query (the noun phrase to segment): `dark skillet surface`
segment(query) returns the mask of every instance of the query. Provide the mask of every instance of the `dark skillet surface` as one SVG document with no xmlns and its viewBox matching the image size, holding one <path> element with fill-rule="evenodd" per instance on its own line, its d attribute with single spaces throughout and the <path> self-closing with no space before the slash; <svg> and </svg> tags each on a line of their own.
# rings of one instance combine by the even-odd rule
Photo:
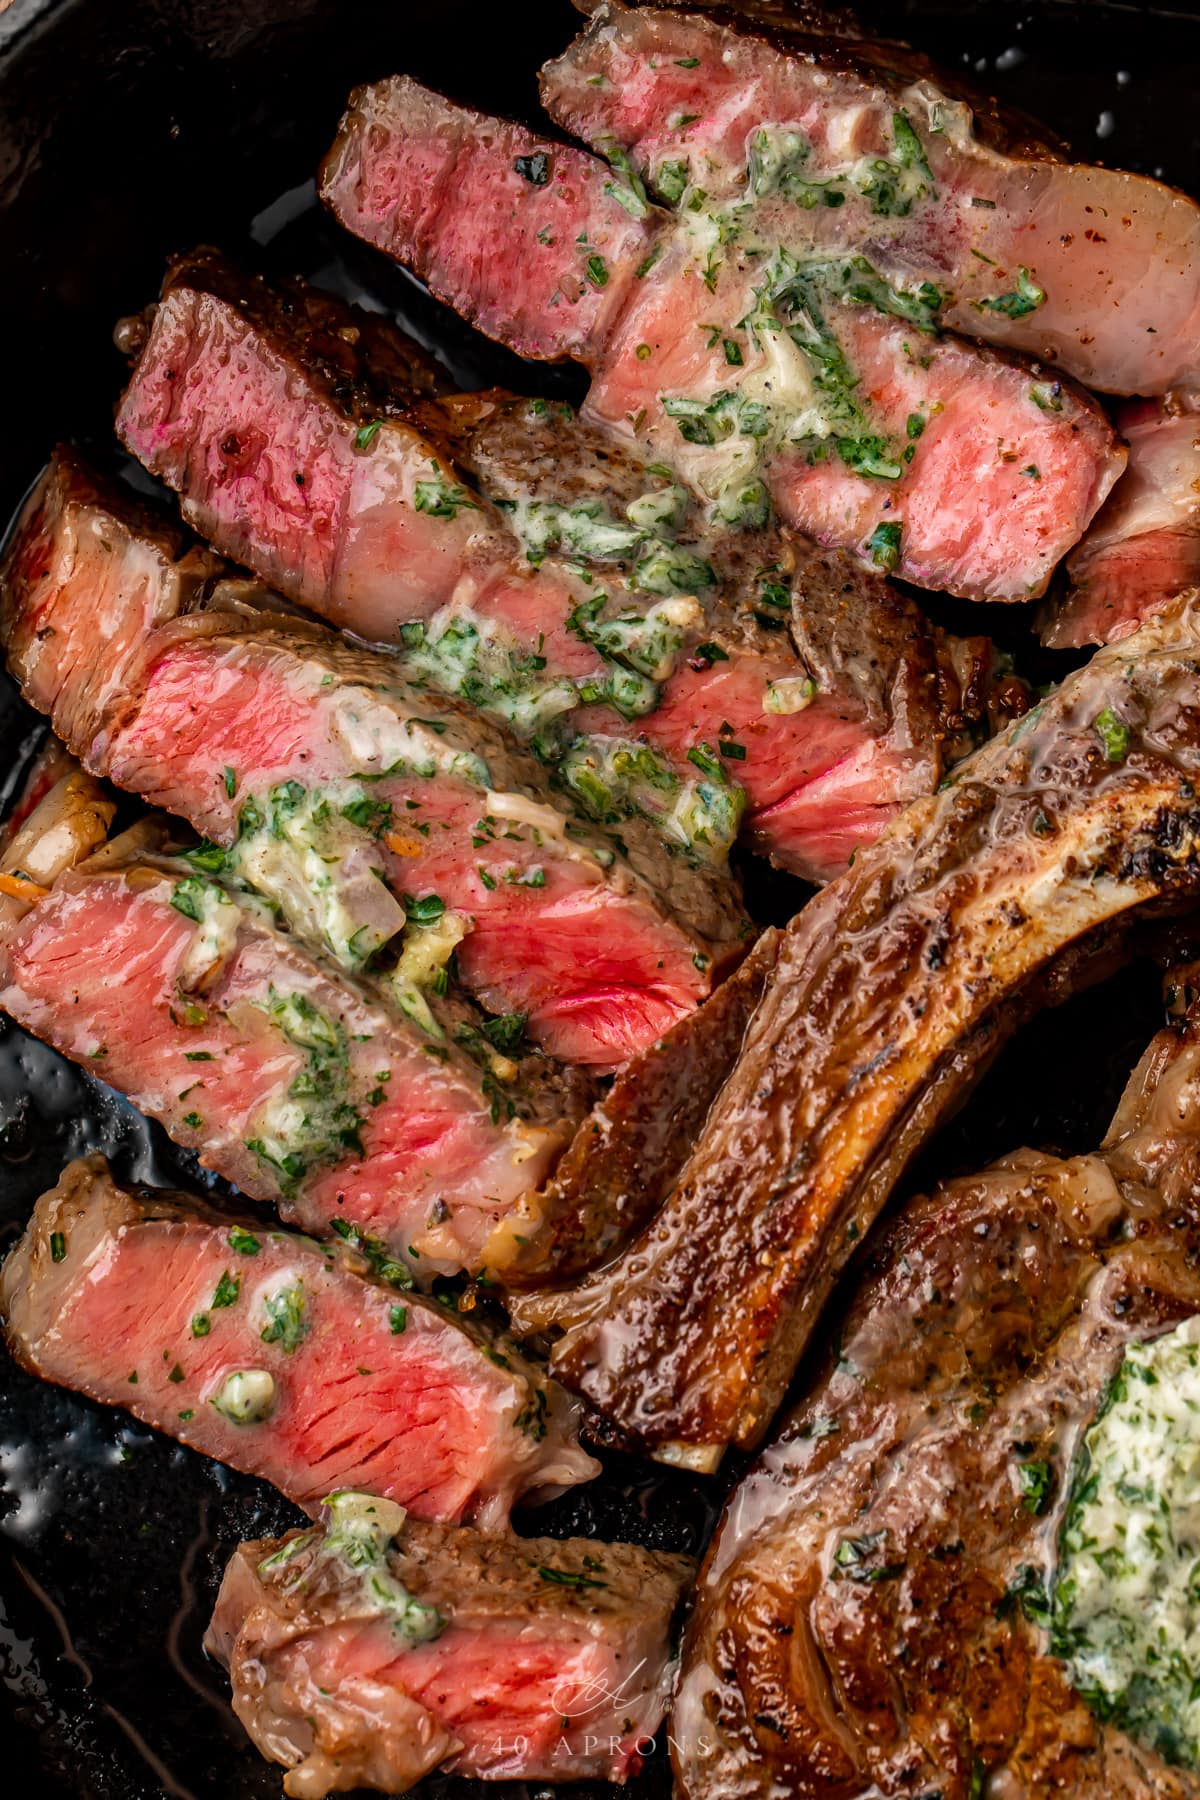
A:
<svg viewBox="0 0 1200 1800">
<path fill-rule="evenodd" d="M 406 69 L 485 107 L 534 115 L 536 65 L 569 39 L 575 21 L 566 0 L 531 0 L 515 13 L 480 0 L 442 0 L 435 8 L 351 0 L 20 0 L 0 21 L 0 306 L 7 354 L 0 454 L 0 522 L 13 511 L 59 435 L 115 464 L 109 421 L 122 370 L 109 338 L 112 320 L 153 296 L 166 254 L 207 238 L 389 308 L 444 353 L 464 387 L 501 382 L 532 392 L 579 393 L 577 372 L 531 368 L 476 338 L 379 259 L 339 236 L 312 205 L 310 176 L 352 83 Z M 117 1414 L 29 1379 L 0 1354 L 0 1666 L 6 1791 L 82 1800 L 233 1799 L 278 1795 L 280 1775 L 249 1749 L 199 1644 L 225 1557 L 239 1539 L 283 1529 L 299 1517 L 268 1486 L 229 1473 Z M 907 4 L 858 8 L 879 31 L 902 36 L 1065 133 L 1081 158 L 1101 158 L 1195 187 L 1200 134 L 1200 10 L 1136 4 Z M 1024 1032 L 922 1164 L 920 1180 L 971 1167 L 1026 1141 L 1066 1151 L 1095 1147 L 1125 1076 L 1158 1021 L 1157 974 L 1143 963 Z M 127 1178 L 214 1187 L 189 1159 L 100 1084 L 0 1021 L 0 1248 L 15 1236 L 33 1201 L 71 1156 L 100 1147 Z M 659 1548 L 700 1549 L 725 1487 L 611 1456 L 598 1483 L 518 1522 L 526 1530 L 625 1537 Z M 7 685 L 0 686 L 0 800 L 12 793 L 39 729 Z M 753 867 L 746 886 L 757 917 L 785 919 L 804 894 L 800 886 Z M 987 621 L 1014 644 L 1039 680 L 1063 671 L 1065 659 L 1031 658 L 1012 608 Z M 662 1742 L 630 1794 L 665 1795 L 670 1781 Z M 505 1791 L 443 1777 L 422 1791 L 455 1800 Z M 979 630 L 980 609 L 958 609 Z"/>
</svg>

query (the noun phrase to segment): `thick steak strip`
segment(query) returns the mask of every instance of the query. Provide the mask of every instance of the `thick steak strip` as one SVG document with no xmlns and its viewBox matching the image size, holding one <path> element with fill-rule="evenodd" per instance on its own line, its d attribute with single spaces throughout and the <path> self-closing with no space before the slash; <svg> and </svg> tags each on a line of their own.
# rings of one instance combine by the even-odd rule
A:
<svg viewBox="0 0 1200 1800">
<path fill-rule="evenodd" d="M 641 1766 L 641 1751 L 662 1718 L 674 1669 L 669 1629 L 692 1564 L 685 1558 L 589 1540 L 489 1538 L 467 1529 L 409 1521 L 400 1524 L 376 1578 L 395 1585 L 397 1607 L 407 1595 L 430 1636 L 418 1643 L 368 1594 L 360 1572 L 328 1549 L 322 1532 L 243 1544 L 226 1570 L 206 1646 L 230 1668 L 234 1710 L 263 1755 L 288 1767 L 283 1790 L 297 1800 L 318 1800 L 331 1791 L 362 1785 L 401 1793 L 436 1766 L 486 1778 L 623 1780 Z"/>
<path fill-rule="evenodd" d="M 540 1214 L 535 1194 L 573 1132 L 581 1103 L 559 1074 L 536 1057 L 510 1064 L 502 1081 L 477 1057 L 454 1030 L 473 1016 L 460 1002 L 437 1002 L 444 1036 L 439 1042 L 386 1004 L 371 984 L 342 977 L 276 928 L 268 907 L 242 889 L 223 886 L 169 846 L 165 824 L 146 822 L 89 857 L 110 810 L 77 789 L 95 786 L 76 773 L 49 793 L 4 851 L 0 876 L 0 1007 L 48 1043 L 101 1076 L 252 1198 L 275 1203 L 287 1219 L 318 1235 L 347 1232 L 381 1241 L 397 1278 L 484 1267 L 492 1244 L 510 1246 L 509 1218 L 516 1212 L 532 1236 Z"/>
<path fill-rule="evenodd" d="M 756 1443 L 776 1408 L 840 1268 L 868 1229 L 909 1157 L 976 1075 L 1063 955 L 1088 946 L 1134 908 L 1191 895 L 1200 879 L 1199 608 L 1182 600 L 1120 645 L 1103 650 L 1033 711 L 960 766 L 947 790 L 916 804 L 793 922 L 784 937 L 774 977 L 751 1022 L 743 1052 L 672 1195 L 624 1254 L 578 1289 L 519 1310 L 523 1322 L 561 1326 L 554 1366 L 661 1456 L 711 1468 L 729 1442 Z"/>
<path fill-rule="evenodd" d="M 934 68 L 896 46 L 840 42 L 788 28 L 786 16 L 735 6 L 713 19 L 682 9 L 636 8 L 605 0 L 569 51 L 544 69 L 541 94 L 553 118 L 605 155 L 623 150 L 652 185 L 665 165 L 679 164 L 716 199 L 741 199 L 755 137 L 763 131 L 793 133 L 796 180 L 788 197 L 795 227 L 822 253 L 861 253 L 888 279 L 912 287 L 927 281 L 946 294 L 944 321 L 958 331 L 1035 355 L 1103 391 L 1152 395 L 1196 377 L 1200 302 L 1200 212 L 1190 198 L 1145 177 L 1071 163 L 978 133 L 973 115 Z M 924 195 L 911 198 L 897 185 L 897 112 L 919 136 L 929 176 Z M 1022 265 L 1044 299 L 1020 298 L 1018 272 Z"/>
<path fill-rule="evenodd" d="M 405 910 L 444 908 L 462 921 L 458 965 L 465 983 L 496 1013 L 525 1016 L 532 1034 L 556 1053 L 578 1063 L 616 1065 L 652 1042 L 710 992 L 715 972 L 739 955 L 749 928 L 721 874 L 670 854 L 651 830 L 635 820 L 618 840 L 584 820 L 548 789 L 542 767 L 502 727 L 475 714 L 465 701 L 432 690 L 390 658 L 353 648 L 317 627 L 259 610 L 219 585 L 206 611 L 179 617 L 194 600 L 192 554 L 182 556 L 61 453 L 31 500 L 2 574 L 3 630 L 11 666 L 32 703 L 50 713 L 61 737 L 89 768 L 186 818 L 227 851 L 253 838 L 256 870 L 286 831 L 303 831 L 300 872 L 290 860 L 272 892 L 293 921 L 355 970 L 404 926 Z"/>
<path fill-rule="evenodd" d="M 419 353 L 408 352 L 414 379 L 404 380 L 398 345 L 386 360 L 389 400 L 370 367 L 334 386 L 295 323 L 294 291 L 244 276 L 207 250 L 171 265 L 121 409 L 118 426 L 131 450 L 181 494 L 184 515 L 220 549 L 249 563 L 290 597 L 366 639 L 402 646 L 409 666 L 530 738 L 596 815 L 648 811 L 667 842 L 719 857 L 736 831 L 745 795 L 744 837 L 807 879 L 828 879 L 911 797 L 936 785 L 943 708 L 935 704 L 941 645 L 910 601 L 843 559 L 783 541 L 777 529 L 711 529 L 668 476 L 558 406 L 501 395 L 421 398 Z M 416 490 L 391 472 L 412 466 L 428 502 L 435 463 L 442 497 L 434 514 L 415 510 Z M 359 315 L 322 296 L 322 309 L 356 333 Z M 833 637 L 829 653 L 812 654 L 812 623 Z M 639 535 L 625 509 L 659 514 Z M 721 737 L 746 751 L 738 761 L 720 759 Z M 276 423 L 269 443 L 253 423 L 267 411 Z M 787 630 L 791 606 L 805 626 L 797 637 Z M 556 521 L 571 543 L 554 554 Z M 636 773 L 613 780 L 611 765 Z"/>
<path fill-rule="evenodd" d="M 663 197 L 681 208 L 673 217 L 647 204 L 639 178 L 594 163 L 585 183 L 578 179 L 579 153 L 443 101 L 405 76 L 357 90 L 322 173 L 322 194 L 344 225 L 413 268 L 434 290 L 492 333 L 546 357 L 580 356 L 593 371 L 589 416 L 678 467 L 697 490 L 727 514 L 751 484 L 764 484 L 781 519 L 824 544 L 843 546 L 922 585 L 980 598 L 1022 600 L 1042 592 L 1056 563 L 1080 537 L 1124 464 L 1104 414 L 1087 396 L 993 353 L 938 334 L 937 297 L 919 283 L 892 285 L 856 253 L 813 256 L 803 236 L 809 214 L 763 188 L 730 210 L 696 187 L 674 186 Z M 504 212 L 511 251 L 481 267 L 475 249 L 483 168 Z M 567 264 L 601 287 L 604 298 L 588 333 L 580 334 L 570 299 Z M 634 212 L 639 235 L 607 248 L 614 216 Z M 527 180 L 517 166 L 535 166 L 544 179 Z"/>
<path fill-rule="evenodd" d="M 980 1792 L 1071 1795 L 1081 1800 L 1182 1800 L 1197 1793 L 1197 1779 L 1092 1716 L 1047 1645 L 1056 1545 L 1071 1486 L 1071 1461 L 1127 1346 L 1156 1336 L 1200 1310 L 1195 1262 L 1200 1050 L 1195 1023 L 1157 1038 L 1135 1074 L 1101 1153 L 1063 1161 L 1027 1150 L 910 1204 L 870 1254 L 838 1338 L 839 1359 L 828 1358 L 776 1441 L 735 1492 L 710 1551 L 689 1636 L 671 1737 L 683 1790 L 693 1800 L 762 1800 L 767 1795 L 842 1800 L 937 1791 L 954 1800 Z M 1045 1470 L 1045 1495 L 1032 1505 L 1021 1475 Z"/>
<path fill-rule="evenodd" d="M 610 1257 L 652 1214 L 682 1168 L 711 1108 L 740 1052 L 748 1024 L 761 997 L 778 951 L 779 932 L 768 928 L 739 967 L 697 1011 L 674 1027 L 667 1037 L 622 1068 L 581 1125 L 540 1195 L 541 1230 L 529 1238 L 514 1224 L 517 1240 L 514 1255 L 500 1255 L 507 1291 L 577 1277 Z"/>
<path fill-rule="evenodd" d="M 507 1342 L 467 1327 L 448 1309 L 388 1284 L 360 1253 L 221 1215 L 195 1202 L 120 1188 L 99 1156 L 71 1164 L 55 1188 L 43 1196 L 0 1273 L 0 1304 L 8 1347 L 23 1365 L 44 1378 L 118 1406 L 204 1453 L 271 1482 L 312 1513 L 328 1492 L 351 1485 L 400 1502 L 420 1517 L 502 1529 L 521 1494 L 586 1480 L 597 1467 L 577 1444 L 575 1406 Z M 238 1415 L 242 1389 L 251 1396 L 251 1417 Z"/>
<path fill-rule="evenodd" d="M 1200 408 L 1185 396 L 1169 395 L 1162 401 L 1132 401 L 1119 409 L 1116 422 L 1129 447 L 1128 467 L 1088 532 L 1066 563 L 1072 590 L 1065 600 L 1047 602 L 1041 622 L 1042 640 L 1053 648 L 1073 648 L 1127 637 L 1147 617 L 1200 580 Z"/>
<path fill-rule="evenodd" d="M 148 326 L 134 321 L 132 343 L 143 345 L 135 377 L 118 410 L 117 431 L 129 448 L 182 494 L 184 516 L 200 533 L 290 598 L 371 640 L 394 640 L 401 622 L 435 610 L 454 593 L 464 559 L 485 551 L 496 524 L 443 476 L 437 447 L 404 419 L 401 407 L 437 389 L 425 353 L 383 323 L 298 283 L 275 287 L 243 274 L 214 251 L 200 250 L 172 265 Z M 331 370 L 323 350 L 334 319 L 338 336 L 354 336 L 346 367 Z M 326 329 L 315 344 L 302 306 L 320 306 Z"/>
</svg>

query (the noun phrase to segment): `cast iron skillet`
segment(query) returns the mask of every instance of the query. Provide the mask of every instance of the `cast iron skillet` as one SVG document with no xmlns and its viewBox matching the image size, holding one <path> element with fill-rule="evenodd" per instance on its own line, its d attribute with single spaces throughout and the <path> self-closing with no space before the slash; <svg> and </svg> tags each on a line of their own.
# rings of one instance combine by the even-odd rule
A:
<svg viewBox="0 0 1200 1800">
<path fill-rule="evenodd" d="M 153 297 L 167 253 L 209 240 L 391 309 L 442 350 L 462 383 L 577 394 L 576 373 L 533 369 L 476 338 L 378 257 L 339 236 L 313 205 L 310 178 L 351 84 L 405 69 L 486 108 L 534 116 L 536 66 L 568 41 L 576 21 L 566 0 L 531 0 L 515 11 L 481 0 L 70 0 L 16 0 L 0 17 L 0 318 L 6 350 L 0 436 L 0 527 L 61 436 L 120 468 L 109 425 L 122 367 L 110 343 L 112 321 Z M 278 1795 L 280 1776 L 249 1748 L 199 1645 L 224 1560 L 238 1539 L 284 1528 L 299 1518 L 269 1487 L 229 1473 L 122 1417 L 25 1377 L 0 1353 L 0 1651 L 7 1792 L 82 1800 L 217 1800 Z M 1055 126 L 1084 158 L 1100 157 L 1197 187 L 1200 7 L 1123 3 L 957 4 L 952 0 L 901 0 L 859 9 L 881 32 L 904 36 Z M 1001 1062 L 913 1179 L 971 1168 L 1024 1141 L 1070 1151 L 1095 1147 L 1123 1078 L 1157 1022 L 1157 976 L 1144 964 L 1035 1025 Z M 0 1249 L 70 1155 L 102 1147 L 123 1176 L 168 1183 L 214 1183 L 100 1084 L 0 1021 Z M 522 1522 L 527 1531 L 587 1531 L 673 1549 L 701 1548 L 724 1487 L 610 1456 L 600 1482 Z M 6 684 L 0 687 L 0 801 L 10 794 L 41 729 Z M 759 917 L 788 917 L 804 891 L 750 869 L 747 889 Z M 663 1795 L 670 1783 L 662 1744 L 633 1793 Z M 435 1778 L 443 1795 L 499 1794 L 478 1784 Z M 1002 632 L 1013 635 L 1016 609 L 992 609 Z"/>
</svg>

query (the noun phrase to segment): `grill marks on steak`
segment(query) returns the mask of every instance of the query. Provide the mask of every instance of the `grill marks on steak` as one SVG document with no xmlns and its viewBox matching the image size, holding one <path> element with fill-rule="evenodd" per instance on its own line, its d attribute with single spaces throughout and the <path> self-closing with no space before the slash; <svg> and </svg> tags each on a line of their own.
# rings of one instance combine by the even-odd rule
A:
<svg viewBox="0 0 1200 1800">
<path fill-rule="evenodd" d="M 589 415 L 678 466 L 696 488 L 726 512 L 762 478 L 782 519 L 825 544 L 844 546 L 919 583 L 979 598 L 1022 599 L 1038 594 L 1102 502 L 1124 462 L 1102 412 L 1082 392 L 1043 381 L 1027 367 L 934 333 L 930 299 L 916 288 L 895 291 L 835 245 L 815 262 L 806 236 L 809 212 L 766 195 L 714 212 L 704 192 L 670 186 L 675 219 L 646 204 L 635 175 L 594 164 L 592 213 L 573 216 L 580 253 L 605 233 L 612 208 L 624 202 L 644 234 L 622 257 L 597 255 L 594 274 L 603 277 L 604 311 L 582 335 L 540 233 L 555 238 L 552 189 L 527 183 L 508 220 L 515 248 L 481 274 L 471 253 L 473 186 L 454 183 L 458 167 L 490 165 L 492 180 L 505 194 L 515 161 L 578 155 L 439 99 L 406 77 L 357 90 L 322 174 L 322 195 L 344 225 L 409 265 L 455 305 L 482 282 L 487 304 L 467 311 L 494 334 L 544 356 L 580 356 L 593 370 Z M 432 208 L 415 198 L 400 170 L 434 171 Z M 531 336 L 540 303 L 541 336 Z"/>
<path fill-rule="evenodd" d="M 1200 408 L 1185 396 L 1169 395 L 1162 401 L 1133 401 L 1118 409 L 1117 424 L 1128 445 L 1129 466 L 1086 535 L 1066 563 L 1072 591 L 1064 600 L 1048 602 L 1041 620 L 1042 640 L 1053 648 L 1073 648 L 1127 637 L 1147 617 L 1200 580 Z"/>
<path fill-rule="evenodd" d="M 570 49 L 542 71 L 542 99 L 555 120 L 604 155 L 623 150 L 652 185 L 665 164 L 679 164 L 717 200 L 741 199 L 753 140 L 764 129 L 795 133 L 808 154 L 796 153 L 797 200 L 788 201 L 790 231 L 823 253 L 861 253 L 883 276 L 912 290 L 929 281 L 945 295 L 944 322 L 962 333 L 1035 355 L 1103 391 L 1156 395 L 1195 376 L 1200 302 L 1200 212 L 1190 198 L 1145 177 L 1071 163 L 1026 141 L 981 141 L 973 114 L 935 70 L 897 46 L 832 41 L 822 20 L 788 31 L 788 20 L 736 5 L 709 18 L 701 10 L 632 8 L 605 0 Z M 929 173 L 926 194 L 902 210 L 880 190 L 876 161 L 896 158 L 895 114 L 900 111 L 918 136 Z M 1045 299 L 1022 304 L 1020 268 Z M 831 176 L 840 205 L 823 204 L 823 178 Z M 876 198 L 860 190 L 876 177 Z"/>
<path fill-rule="evenodd" d="M 428 1035 L 387 1006 L 370 984 L 342 978 L 275 928 L 265 907 L 244 892 L 224 890 L 171 850 L 165 827 L 149 820 L 70 868 L 96 842 L 94 832 L 61 856 L 63 800 L 54 792 L 4 853 L 4 868 L 36 871 L 47 846 L 59 862 L 36 889 L 4 900 L 0 928 L 0 1007 L 32 1032 L 106 1080 L 252 1198 L 275 1203 L 285 1218 L 319 1235 L 341 1228 L 374 1236 L 417 1277 L 485 1266 L 497 1231 L 515 1211 L 534 1234 L 538 1217 L 536 1193 L 574 1129 L 581 1098 L 557 1070 L 533 1056 L 514 1066 L 511 1083 L 490 1082 L 451 1030 L 430 1056 Z M 446 1001 L 446 1023 L 471 1016 L 459 1002 Z M 204 914 L 192 916 L 202 888 Z"/>
<path fill-rule="evenodd" d="M 206 1646 L 230 1667 L 234 1710 L 264 1756 L 287 1766 L 285 1793 L 304 1800 L 360 1784 L 401 1793 L 436 1766 L 487 1778 L 623 1780 L 640 1766 L 639 1744 L 654 1734 L 666 1704 L 673 1670 L 669 1631 L 691 1563 L 685 1558 L 584 1539 L 504 1539 L 406 1520 L 387 1549 L 386 1573 L 421 1606 L 435 1609 L 443 1627 L 429 1642 L 409 1644 L 365 1594 L 360 1575 L 339 1559 L 322 1554 L 322 1533 L 242 1544 L 227 1568 Z"/>
<path fill-rule="evenodd" d="M 634 820 L 615 844 L 546 789 L 543 770 L 501 727 L 475 714 L 464 702 L 428 689 L 391 659 L 349 647 L 321 628 L 256 609 L 241 593 L 233 604 L 219 583 L 198 614 L 174 617 L 196 601 L 189 558 L 146 534 L 115 493 L 101 494 L 62 452 L 29 504 L 3 579 L 3 625 L 10 663 L 32 703 L 51 714 L 57 731 L 88 767 L 178 814 L 226 848 L 235 843 L 252 807 L 268 819 L 274 793 L 291 783 L 314 802 L 327 795 L 336 822 L 338 881 L 360 879 L 350 908 L 362 906 L 372 948 L 403 925 L 399 899 L 435 897 L 470 924 L 457 956 L 463 979 L 495 1013 L 525 1013 L 533 1036 L 572 1061 L 612 1066 L 650 1044 L 705 997 L 719 968 L 738 955 L 747 929 L 724 877 L 671 856 L 651 831 Z M 369 802 L 365 825 L 340 813 L 354 791 Z M 385 920 L 373 868 L 380 868 L 394 900 Z M 96 636 L 95 594 L 113 651 Z"/>
<path fill-rule="evenodd" d="M 839 1336 L 840 1360 L 827 1360 L 778 1438 L 737 1490 L 707 1557 L 672 1729 L 681 1784 L 691 1799 L 786 1794 L 834 1800 L 935 1790 L 961 1800 L 983 1785 L 1027 1794 L 1069 1793 L 1083 1800 L 1177 1800 L 1196 1791 L 1195 1779 L 1091 1716 L 1020 1599 L 1052 1593 L 1056 1543 L 1069 1491 L 1071 1459 L 1125 1350 L 1200 1310 L 1194 1258 L 1200 1046 L 1195 1023 L 1161 1033 L 1137 1068 L 1102 1151 L 1064 1161 L 1026 1150 L 910 1204 L 870 1254 Z M 1027 1507 L 1018 1482 L 1020 1462 L 1043 1463 L 1054 1472 L 1043 1517 Z M 850 1541 L 867 1547 L 858 1577 L 843 1550 Z"/>
<path fill-rule="evenodd" d="M 128 446 L 182 494 L 185 513 L 219 548 L 250 562 L 294 599 L 371 640 L 421 644 L 410 664 L 538 743 L 539 752 L 570 772 L 584 758 L 583 784 L 600 814 L 647 809 L 667 841 L 718 857 L 737 824 L 737 795 L 706 796 L 690 752 L 712 763 L 722 736 L 746 751 L 723 775 L 746 794 L 745 838 L 806 879 L 826 880 L 910 798 L 936 784 L 940 741 L 951 730 L 936 674 L 946 663 L 940 640 L 911 603 L 843 559 L 785 542 L 776 530 L 711 530 L 666 474 L 560 407 L 500 395 L 427 398 L 388 361 L 392 407 L 369 420 L 380 383 L 339 396 L 308 363 L 308 340 L 294 332 L 288 293 L 239 276 L 212 253 L 204 251 L 173 265 L 120 414 Z M 658 540 L 651 533 L 633 553 L 580 561 L 572 550 L 530 557 L 511 525 L 522 510 L 601 508 L 602 521 L 632 536 L 624 508 L 649 494 L 677 496 L 685 516 L 659 530 L 680 573 L 647 592 L 635 565 Z M 644 649 L 605 655 L 587 618 L 601 597 L 603 618 L 672 611 L 660 661 Z M 387 475 L 398 457 L 427 484 L 435 462 L 446 501 L 439 516 L 415 514 L 412 493 Z M 635 781 L 636 801 L 602 778 L 607 760 L 648 750 L 654 780 Z M 289 422 L 241 461 L 226 454 L 253 412 Z M 711 848 L 679 821 L 679 784 L 699 797 Z M 281 505 L 307 519 L 296 543 L 279 525 Z M 794 711 L 776 711 L 782 683 L 800 683 Z M 787 632 L 789 586 L 801 630 Z M 307 513 L 315 493 L 325 495 L 319 520 Z M 345 308 L 342 330 L 357 331 L 357 314 Z"/>
<path fill-rule="evenodd" d="M 325 1249 L 305 1237 L 236 1222 L 195 1202 L 119 1188 L 100 1156 L 70 1164 L 56 1187 L 42 1197 L 0 1276 L 0 1304 L 9 1349 L 32 1373 L 119 1406 L 204 1453 L 270 1481 L 313 1514 L 324 1495 L 343 1486 L 364 1489 L 405 1505 L 419 1517 L 502 1529 L 521 1495 L 588 1479 L 597 1466 L 577 1445 L 577 1406 L 507 1343 L 465 1325 L 443 1307 L 372 1277 L 366 1260 L 343 1245 Z M 272 1390 L 262 1418 L 239 1422 L 221 1410 L 229 1376 L 246 1370 L 270 1377 Z"/>
<path fill-rule="evenodd" d="M 1103 651 L 1030 714 L 961 765 L 947 791 L 913 805 L 891 831 L 805 909 L 784 935 L 774 978 L 750 1022 L 742 1057 L 719 1097 L 671 1196 L 623 1254 L 576 1289 L 518 1305 L 521 1326 L 559 1326 L 553 1366 L 660 1456 L 712 1468 L 727 1443 L 754 1444 L 778 1404 L 836 1275 L 875 1217 L 907 1160 L 987 1060 L 1043 983 L 1066 979 L 1074 956 L 1088 956 L 1132 909 L 1194 893 L 1200 870 L 1197 805 L 1200 614 L 1186 599 L 1144 626 L 1136 638 Z"/>
</svg>

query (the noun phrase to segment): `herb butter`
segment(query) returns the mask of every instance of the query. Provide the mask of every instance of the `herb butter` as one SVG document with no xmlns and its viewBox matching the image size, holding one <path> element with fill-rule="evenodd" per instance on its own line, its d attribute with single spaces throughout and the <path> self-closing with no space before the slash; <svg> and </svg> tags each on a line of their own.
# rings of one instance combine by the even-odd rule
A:
<svg viewBox="0 0 1200 1800">
<path fill-rule="evenodd" d="M 1200 1318 L 1194 1318 L 1151 1342 L 1131 1346 L 1085 1439 L 1061 1535 L 1061 1561 L 1055 1588 L 1052 1648 L 1065 1661 L 1072 1682 L 1099 1718 L 1112 1721 L 1174 1763 L 1200 1767 Z"/>
</svg>

